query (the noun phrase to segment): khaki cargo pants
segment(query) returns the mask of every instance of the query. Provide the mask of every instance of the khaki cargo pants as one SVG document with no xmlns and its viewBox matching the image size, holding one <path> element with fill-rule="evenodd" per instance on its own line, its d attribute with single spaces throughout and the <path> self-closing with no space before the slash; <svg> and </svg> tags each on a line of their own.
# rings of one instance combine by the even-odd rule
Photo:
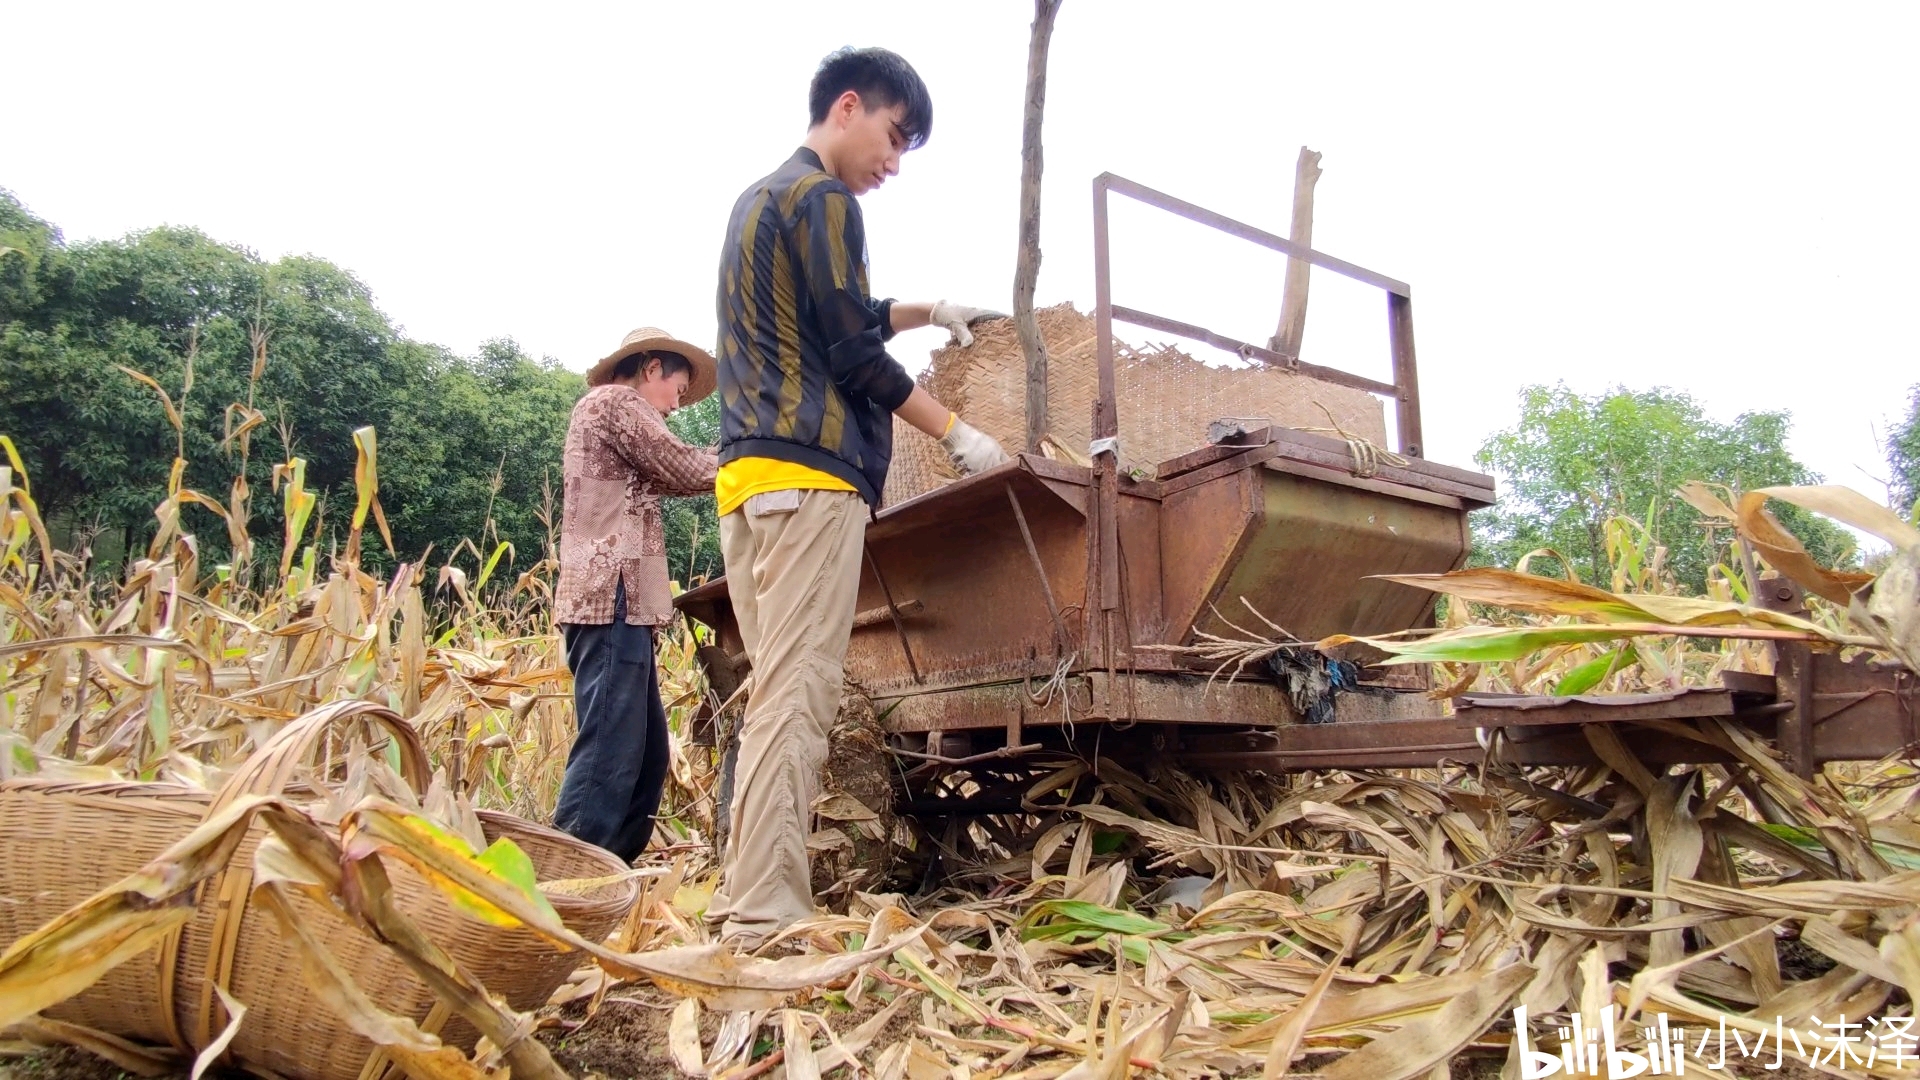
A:
<svg viewBox="0 0 1920 1080">
<path fill-rule="evenodd" d="M 720 520 L 722 551 L 730 597 L 751 666 L 753 681 L 741 734 L 730 810 L 731 834 L 708 919 L 722 922 L 721 938 L 751 944 L 814 914 L 807 848 L 812 803 L 816 797 L 842 692 L 844 661 L 850 638 L 861 571 L 867 506 L 858 494 L 840 491 L 792 490 L 760 494 Z"/>
</svg>

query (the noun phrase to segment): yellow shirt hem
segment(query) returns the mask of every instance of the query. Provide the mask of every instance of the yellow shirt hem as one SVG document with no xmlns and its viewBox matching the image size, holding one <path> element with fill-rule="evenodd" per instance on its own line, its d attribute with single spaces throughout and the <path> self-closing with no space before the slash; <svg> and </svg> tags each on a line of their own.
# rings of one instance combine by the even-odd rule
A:
<svg viewBox="0 0 1920 1080">
<path fill-rule="evenodd" d="M 724 516 L 733 512 L 753 496 L 771 491 L 796 489 L 811 490 L 856 491 L 852 485 L 835 476 L 800 464 L 762 457 L 743 457 L 721 465 L 716 474 L 715 488 L 718 516 Z"/>
</svg>

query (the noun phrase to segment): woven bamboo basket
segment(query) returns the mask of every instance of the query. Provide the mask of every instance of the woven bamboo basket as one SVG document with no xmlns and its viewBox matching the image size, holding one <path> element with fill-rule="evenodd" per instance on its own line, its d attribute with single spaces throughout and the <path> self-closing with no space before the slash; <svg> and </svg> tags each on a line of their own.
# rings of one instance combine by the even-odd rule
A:
<svg viewBox="0 0 1920 1080">
<path fill-rule="evenodd" d="M 1121 469 L 1152 467 L 1206 445 L 1208 425 L 1221 418 L 1262 419 L 1288 428 L 1328 430 L 1333 426 L 1385 446 L 1385 414 L 1381 400 L 1369 393 L 1261 364 L 1226 367 L 1203 363 L 1175 346 L 1137 347 L 1114 341 Z M 965 349 L 952 345 L 936 350 L 918 380 L 934 397 L 1014 453 L 1027 445 L 1025 357 L 1012 320 L 994 320 L 974 327 L 975 344 Z M 1098 392 L 1097 335 L 1095 319 L 1065 303 L 1034 312 L 1047 353 L 1049 434 L 1070 455 L 1088 452 L 1092 405 Z M 958 478 L 938 445 L 896 419 L 893 440 L 894 455 L 884 495 L 887 506 L 903 502 Z"/>
<path fill-rule="evenodd" d="M 274 916 L 250 907 L 253 855 L 267 830 L 254 823 L 225 871 L 203 886 L 192 919 L 154 953 L 122 965 L 82 994 L 46 1011 L 48 1017 L 195 1054 L 220 1034 L 227 1020 L 213 987 L 216 981 L 249 1010 L 227 1053 L 229 1061 L 296 1080 L 376 1080 L 391 1070 L 385 1054 L 314 1000 L 294 952 L 282 942 Z M 258 750 L 218 793 L 165 784 L 60 782 L 27 778 L 0 783 L 0 940 L 13 941 L 149 861 L 217 809 L 246 795 L 287 795 L 303 762 L 335 726 L 353 720 L 383 728 L 398 746 L 404 778 L 422 792 L 429 770 L 418 736 L 396 713 L 369 702 L 343 702 L 319 708 L 290 723 Z M 494 995 L 523 1010 L 539 1007 L 580 963 L 525 929 L 503 930 L 463 914 L 409 866 L 388 859 L 397 905 Z M 450 1044 L 470 1051 L 478 1034 L 439 1003 L 429 988 L 381 944 L 321 906 L 299 896 L 295 909 L 374 1002 L 389 1012 L 409 1017 Z M 526 851 L 541 881 L 614 877 L 628 869 L 608 852 L 508 814 L 479 813 L 488 841 L 507 836 Z M 602 940 L 627 915 L 637 898 L 638 884 L 630 879 L 577 896 L 548 896 L 564 923 L 588 940 Z"/>
</svg>

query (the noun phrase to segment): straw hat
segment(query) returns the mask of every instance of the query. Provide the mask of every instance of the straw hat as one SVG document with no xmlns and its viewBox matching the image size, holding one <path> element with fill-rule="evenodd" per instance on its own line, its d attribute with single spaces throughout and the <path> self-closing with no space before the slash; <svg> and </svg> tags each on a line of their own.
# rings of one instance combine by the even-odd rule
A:
<svg viewBox="0 0 1920 1080">
<path fill-rule="evenodd" d="M 610 381 L 614 368 L 623 360 L 638 353 L 669 352 L 684 356 L 691 368 L 691 377 L 681 400 L 682 407 L 692 405 L 712 393 L 717 384 L 717 367 L 715 359 L 709 352 L 687 342 L 670 336 L 663 330 L 653 327 L 641 327 L 627 334 L 618 348 L 595 364 L 585 376 L 588 387 L 598 386 Z"/>
</svg>

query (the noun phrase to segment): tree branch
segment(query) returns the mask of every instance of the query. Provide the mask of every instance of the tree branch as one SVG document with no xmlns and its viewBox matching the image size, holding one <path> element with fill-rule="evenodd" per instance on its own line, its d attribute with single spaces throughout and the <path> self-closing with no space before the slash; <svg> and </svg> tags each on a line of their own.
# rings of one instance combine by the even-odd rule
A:
<svg viewBox="0 0 1920 1080">
<path fill-rule="evenodd" d="M 1036 17 L 1032 26 L 1023 130 L 1019 247 L 1015 281 L 1013 313 L 1026 364 L 1027 376 L 1026 417 L 1028 451 L 1037 452 L 1048 427 L 1047 356 L 1034 312 L 1034 297 L 1041 258 L 1039 243 L 1041 174 L 1043 167 L 1041 131 L 1045 95 L 1047 56 L 1053 25 L 1062 0 L 1035 0 Z"/>
</svg>

